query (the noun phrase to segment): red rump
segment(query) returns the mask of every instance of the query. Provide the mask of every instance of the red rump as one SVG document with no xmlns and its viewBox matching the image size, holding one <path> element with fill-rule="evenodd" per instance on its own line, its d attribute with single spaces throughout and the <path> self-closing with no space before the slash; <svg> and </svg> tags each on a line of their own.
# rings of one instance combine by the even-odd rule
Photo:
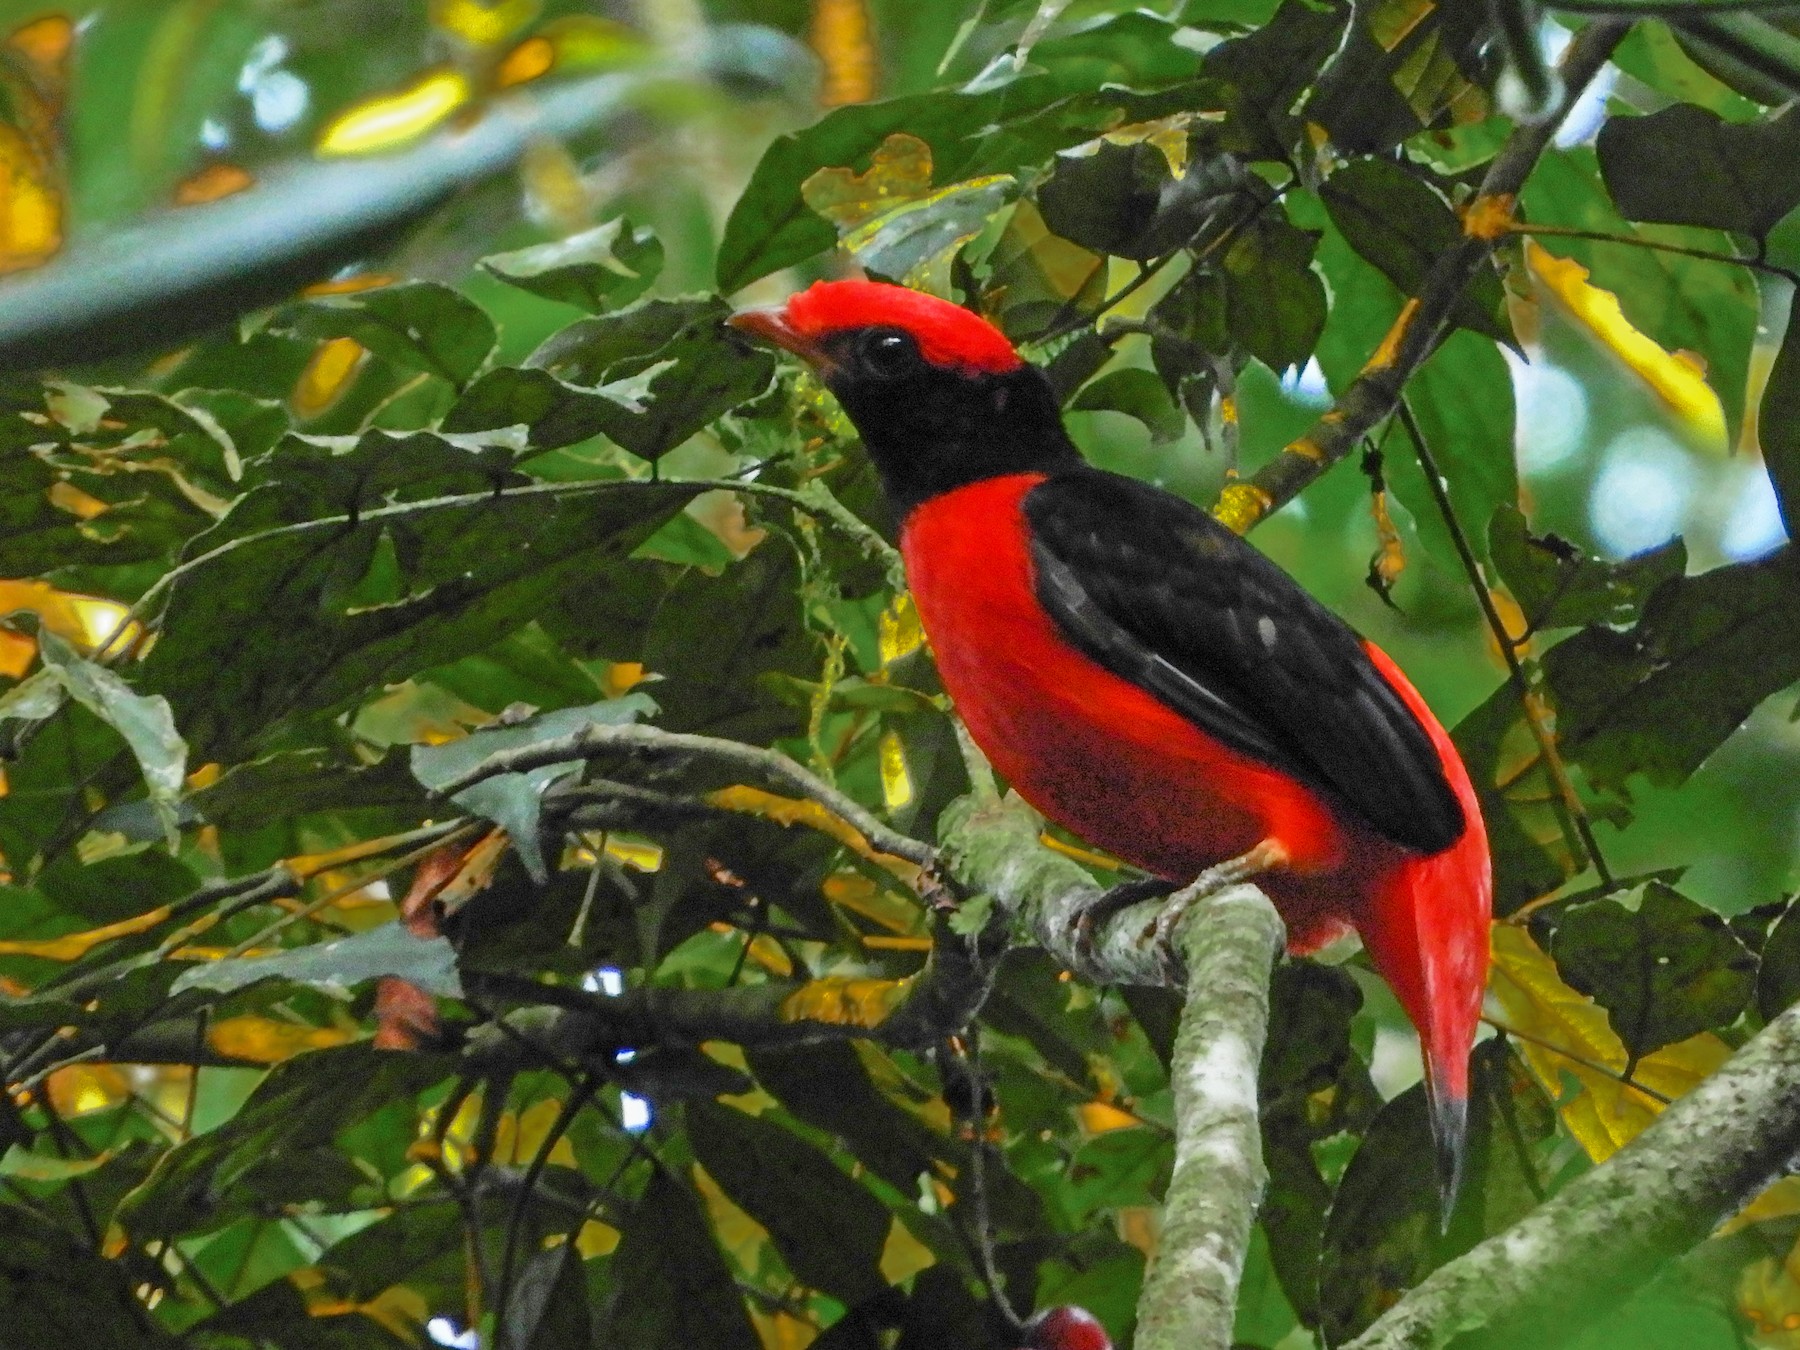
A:
<svg viewBox="0 0 1800 1350">
<path fill-rule="evenodd" d="M 1005 336 L 992 324 L 976 314 L 935 297 L 888 284 L 857 280 L 819 282 L 790 298 L 785 309 L 785 320 L 795 334 L 813 342 L 834 332 L 871 327 L 901 328 L 915 337 L 926 360 L 938 365 L 988 373 L 1000 373 L 1018 369 L 1023 363 Z"/>
</svg>

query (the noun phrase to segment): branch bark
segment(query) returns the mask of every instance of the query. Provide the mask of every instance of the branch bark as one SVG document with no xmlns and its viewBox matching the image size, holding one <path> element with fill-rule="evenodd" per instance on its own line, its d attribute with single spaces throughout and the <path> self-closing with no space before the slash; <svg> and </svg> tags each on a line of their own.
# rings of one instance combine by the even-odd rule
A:
<svg viewBox="0 0 1800 1350">
<path fill-rule="evenodd" d="M 1258 1107 L 1258 1071 L 1268 1030 L 1270 971 L 1285 945 L 1285 927 L 1270 902 L 1254 887 L 1237 886 L 1199 902 L 1181 928 L 1180 941 L 1188 972 L 1186 1001 L 1177 1032 L 1171 1066 L 1176 1122 L 1175 1168 L 1164 1201 L 1164 1230 L 1138 1303 L 1138 1350 L 1227 1350 L 1232 1343 L 1239 1284 L 1255 1216 L 1266 1185 Z"/>
<path fill-rule="evenodd" d="M 1653 1276 L 1661 1263 L 1694 1247 L 1786 1167 L 1800 1145 L 1800 1004 L 1783 1012 L 1712 1076 L 1670 1106 L 1653 1124 L 1606 1163 L 1581 1176 L 1509 1229 L 1437 1270 L 1390 1309 L 1345 1350 L 1435 1350 L 1470 1332 L 1481 1332 L 1469 1345 L 1560 1345 Z"/>
<path fill-rule="evenodd" d="M 1461 294 L 1490 258 L 1496 242 L 1509 233 L 1516 196 L 1564 119 L 1629 29 L 1629 22 L 1605 18 L 1589 25 L 1573 38 L 1558 67 L 1564 90 L 1563 98 L 1548 119 L 1519 126 L 1491 164 L 1476 195 L 1464 213 L 1464 233 L 1457 243 L 1437 258 L 1416 300 L 1409 300 L 1375 354 L 1327 412 L 1251 477 L 1227 485 L 1213 511 L 1217 518 L 1240 534 L 1248 531 L 1346 455 L 1395 408 L 1406 383 L 1433 353 L 1450 330 L 1450 316 Z"/>
</svg>

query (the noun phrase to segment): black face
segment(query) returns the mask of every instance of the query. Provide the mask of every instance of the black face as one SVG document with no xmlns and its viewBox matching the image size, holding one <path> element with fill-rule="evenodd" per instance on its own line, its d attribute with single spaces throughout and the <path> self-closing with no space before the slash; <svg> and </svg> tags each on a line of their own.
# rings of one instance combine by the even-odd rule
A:
<svg viewBox="0 0 1800 1350">
<path fill-rule="evenodd" d="M 857 427 L 880 474 L 887 495 L 899 520 L 926 499 L 969 483 L 1010 473 L 1054 470 L 1080 464 L 1080 456 L 1063 429 L 1055 395 L 1041 371 L 1029 364 L 1007 373 L 964 373 L 928 363 L 912 335 L 898 328 L 872 327 L 831 334 L 821 343 L 826 383 Z"/>
</svg>

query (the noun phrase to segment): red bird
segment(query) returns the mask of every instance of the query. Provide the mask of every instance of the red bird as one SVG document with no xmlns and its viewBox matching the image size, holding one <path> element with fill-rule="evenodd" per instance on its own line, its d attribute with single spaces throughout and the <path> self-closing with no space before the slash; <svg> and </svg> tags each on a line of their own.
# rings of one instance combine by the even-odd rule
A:
<svg viewBox="0 0 1800 1350">
<path fill-rule="evenodd" d="M 776 309 L 739 312 L 732 325 L 798 354 L 814 366 L 859 430 L 900 524 L 900 545 L 914 600 L 947 690 L 976 742 L 1017 791 L 1048 818 L 1170 884 L 1255 877 L 1285 918 L 1291 952 L 1304 954 L 1353 928 L 1421 1034 L 1445 1206 L 1460 1180 L 1473 1042 L 1486 978 L 1491 900 L 1490 854 L 1474 789 L 1449 737 L 1399 669 L 1254 548 L 1186 499 L 1086 464 L 1064 430 L 1051 384 L 986 320 L 954 304 L 901 287 L 864 281 L 819 282 Z"/>
</svg>

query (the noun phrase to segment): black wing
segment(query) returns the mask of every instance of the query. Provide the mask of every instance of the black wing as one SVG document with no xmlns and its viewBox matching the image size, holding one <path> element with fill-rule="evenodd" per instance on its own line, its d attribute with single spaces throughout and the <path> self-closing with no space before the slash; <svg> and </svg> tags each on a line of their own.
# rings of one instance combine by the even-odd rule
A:
<svg viewBox="0 0 1800 1350">
<path fill-rule="evenodd" d="M 1259 552 L 1191 503 L 1134 480 L 1086 467 L 1055 475 L 1029 492 L 1022 504 L 1032 532 L 1037 595 L 1073 644 L 1108 669 L 1150 692 L 1218 740 L 1325 790 L 1382 836 L 1423 853 L 1437 853 L 1462 836 L 1464 816 L 1423 725 L 1374 667 L 1354 632 Z"/>
</svg>

